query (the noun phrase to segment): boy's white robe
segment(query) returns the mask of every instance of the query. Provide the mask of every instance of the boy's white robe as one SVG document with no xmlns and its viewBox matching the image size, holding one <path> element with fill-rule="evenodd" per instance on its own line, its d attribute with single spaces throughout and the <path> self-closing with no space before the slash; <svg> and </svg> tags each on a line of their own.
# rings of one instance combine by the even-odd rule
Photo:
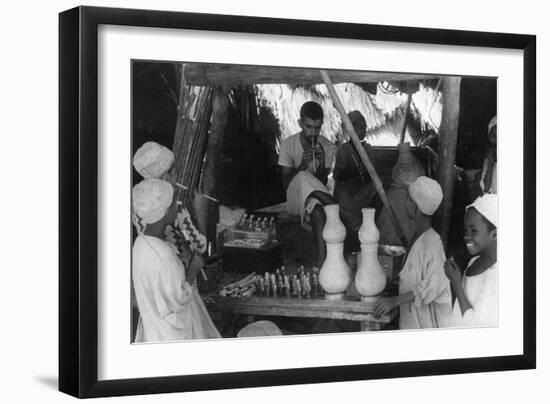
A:
<svg viewBox="0 0 550 404">
<path fill-rule="evenodd" d="M 453 309 L 450 326 L 459 327 L 498 326 L 498 265 L 496 263 L 480 274 L 472 276 L 467 276 L 468 269 L 478 257 L 474 257 L 470 261 L 462 279 L 462 285 L 467 299 L 472 307 L 462 314 L 459 303 L 455 302 Z"/>
<path fill-rule="evenodd" d="M 140 317 L 135 342 L 171 341 L 193 339 L 221 338 L 220 334 L 214 325 L 196 287 L 189 285 L 185 279 L 185 269 L 172 246 L 161 239 L 141 234 L 136 239 L 133 248 L 133 281 Z"/>
<path fill-rule="evenodd" d="M 446 327 L 449 323 L 451 312 L 451 300 L 450 283 L 444 272 L 445 254 L 440 236 L 434 229 L 430 228 L 418 237 L 409 251 L 404 267 L 400 273 L 399 294 L 403 294 L 412 291 L 415 298 L 413 302 L 400 305 L 400 319 L 399 323 L 400 329 L 412 329 Z"/>
</svg>

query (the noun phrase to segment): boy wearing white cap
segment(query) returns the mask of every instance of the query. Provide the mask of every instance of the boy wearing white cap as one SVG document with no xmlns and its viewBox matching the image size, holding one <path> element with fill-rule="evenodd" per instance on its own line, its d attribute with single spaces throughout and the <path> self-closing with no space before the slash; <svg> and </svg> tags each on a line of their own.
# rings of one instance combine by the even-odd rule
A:
<svg viewBox="0 0 550 404">
<path fill-rule="evenodd" d="M 145 179 L 154 178 L 164 179 L 171 183 L 171 181 L 165 177 L 170 176 L 170 171 L 173 167 L 174 160 L 175 158 L 173 152 L 164 146 L 152 141 L 148 141 L 141 146 L 136 152 L 133 159 L 133 165 L 137 172 Z"/>
<path fill-rule="evenodd" d="M 382 297 L 374 306 L 375 315 L 380 316 L 388 313 L 396 307 L 400 307 L 399 328 L 404 329 L 435 328 L 447 326 L 451 312 L 451 296 L 449 282 L 444 273 L 445 254 L 440 235 L 431 227 L 431 218 L 439 206 L 443 197 L 441 187 L 436 181 L 422 175 L 409 185 L 409 200 L 406 207 L 408 216 L 415 222 L 415 230 L 409 244 L 408 253 L 405 258 L 403 267 L 399 275 L 399 295 L 394 297 Z"/>
<path fill-rule="evenodd" d="M 156 142 L 152 141 L 147 141 L 135 153 L 133 159 L 133 165 L 137 172 L 145 179 L 150 179 L 154 178 L 164 180 L 175 186 L 183 187 L 176 182 L 175 164 L 174 166 L 175 157 L 172 151 Z M 206 252 L 207 246 L 207 242 L 206 237 L 197 230 L 194 223 L 191 221 L 189 212 L 182 206 L 181 211 L 178 215 L 177 225 L 188 240 L 196 240 L 196 242 L 189 246 L 196 252 L 202 254 Z M 193 201 L 193 205 L 197 218 L 202 205 L 201 200 L 202 194 L 195 192 Z M 179 246 L 182 259 L 187 260 L 191 259 L 190 252 L 182 246 Z M 193 259 L 202 260 L 199 255 L 195 255 Z M 170 223 L 168 228 L 171 230 L 174 223 Z M 187 226 L 181 225 L 185 221 Z"/>
<path fill-rule="evenodd" d="M 221 338 L 201 299 L 196 286 L 191 286 L 200 264 L 186 269 L 172 246 L 164 240 L 165 228 L 175 221 L 177 212 L 172 184 L 159 179 L 151 178 L 142 181 L 132 188 L 133 221 L 139 234 L 134 243 L 132 254 L 132 276 L 140 318 L 135 339 L 136 342 L 170 341 L 192 339 Z"/>
<path fill-rule="evenodd" d="M 497 253 L 497 196 L 493 194 L 484 194 L 467 207 L 464 219 L 464 237 L 468 251 L 473 256 L 462 276 L 459 268 L 451 257 L 445 264 L 445 272 L 449 279 L 456 297 L 451 319 L 450 326 L 498 326 L 498 276 Z"/>
</svg>

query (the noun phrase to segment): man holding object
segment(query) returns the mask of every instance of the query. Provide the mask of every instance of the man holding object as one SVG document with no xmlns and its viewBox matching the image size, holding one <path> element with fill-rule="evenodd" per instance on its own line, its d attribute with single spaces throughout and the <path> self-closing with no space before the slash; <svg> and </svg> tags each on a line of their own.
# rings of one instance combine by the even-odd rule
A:
<svg viewBox="0 0 550 404">
<path fill-rule="evenodd" d="M 282 141 L 278 163 L 281 167 L 282 183 L 287 195 L 287 209 L 290 214 L 300 215 L 304 229 L 312 231 L 315 243 L 318 249 L 318 266 L 322 265 L 326 256 L 326 248 L 322 236 L 322 232 L 326 219 L 323 206 L 337 203 L 326 186 L 334 157 L 335 145 L 327 139 L 319 135 L 323 124 L 324 113 L 321 106 L 317 102 L 309 101 L 302 105 L 298 122 L 301 131 Z"/>
</svg>

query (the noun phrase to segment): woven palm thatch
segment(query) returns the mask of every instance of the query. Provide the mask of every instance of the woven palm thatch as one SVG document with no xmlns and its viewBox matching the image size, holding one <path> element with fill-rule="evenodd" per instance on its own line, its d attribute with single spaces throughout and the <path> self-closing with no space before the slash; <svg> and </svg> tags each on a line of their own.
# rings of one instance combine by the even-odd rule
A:
<svg viewBox="0 0 550 404">
<path fill-rule="evenodd" d="M 335 108 L 325 85 L 296 86 L 283 84 L 254 85 L 258 107 L 266 107 L 270 109 L 278 120 L 281 136 L 281 141 L 300 130 L 298 123 L 300 107 L 306 102 L 312 100 L 318 102 L 322 107 L 325 114 L 321 135 L 335 142 L 341 142 L 347 140 L 348 136 L 344 133 L 340 116 Z M 374 96 L 353 83 L 341 83 L 334 86 L 346 111 L 359 110 L 365 116 L 367 123 L 367 137 L 369 142 L 374 145 L 396 145 L 404 115 L 406 95 L 398 91 L 390 92 L 379 89 Z M 441 110 L 440 93 L 421 85 L 419 89 L 412 97 L 411 114 L 420 124 L 421 131 L 432 129 L 437 131 L 441 117 Z M 411 134 L 406 134 L 405 141 L 411 141 Z"/>
</svg>

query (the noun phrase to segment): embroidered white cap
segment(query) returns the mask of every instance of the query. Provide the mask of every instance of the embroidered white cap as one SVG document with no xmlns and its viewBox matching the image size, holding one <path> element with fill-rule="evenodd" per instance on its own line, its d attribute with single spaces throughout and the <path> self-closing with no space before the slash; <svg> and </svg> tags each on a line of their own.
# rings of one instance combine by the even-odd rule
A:
<svg viewBox="0 0 550 404">
<path fill-rule="evenodd" d="M 441 187 L 437 181 L 425 176 L 420 176 L 409 185 L 409 193 L 412 199 L 418 207 L 421 212 L 429 216 L 433 215 L 441 203 L 443 196 Z"/>
<path fill-rule="evenodd" d="M 150 141 L 143 144 L 136 152 L 133 159 L 133 164 L 136 171 L 146 179 L 151 178 L 160 178 L 170 169 L 174 161 L 174 156 L 173 152 L 164 146 L 152 141 Z"/>
<path fill-rule="evenodd" d="M 144 223 L 149 224 L 154 223 L 163 218 L 172 203 L 174 191 L 171 184 L 163 180 L 151 178 L 142 181 L 133 187 L 132 194 L 132 201 L 134 213 L 142 219 Z"/>
<path fill-rule="evenodd" d="M 498 199 L 497 194 L 488 193 L 479 197 L 471 204 L 466 207 L 466 209 L 471 208 L 475 209 L 491 223 L 496 227 L 498 223 Z"/>
</svg>

